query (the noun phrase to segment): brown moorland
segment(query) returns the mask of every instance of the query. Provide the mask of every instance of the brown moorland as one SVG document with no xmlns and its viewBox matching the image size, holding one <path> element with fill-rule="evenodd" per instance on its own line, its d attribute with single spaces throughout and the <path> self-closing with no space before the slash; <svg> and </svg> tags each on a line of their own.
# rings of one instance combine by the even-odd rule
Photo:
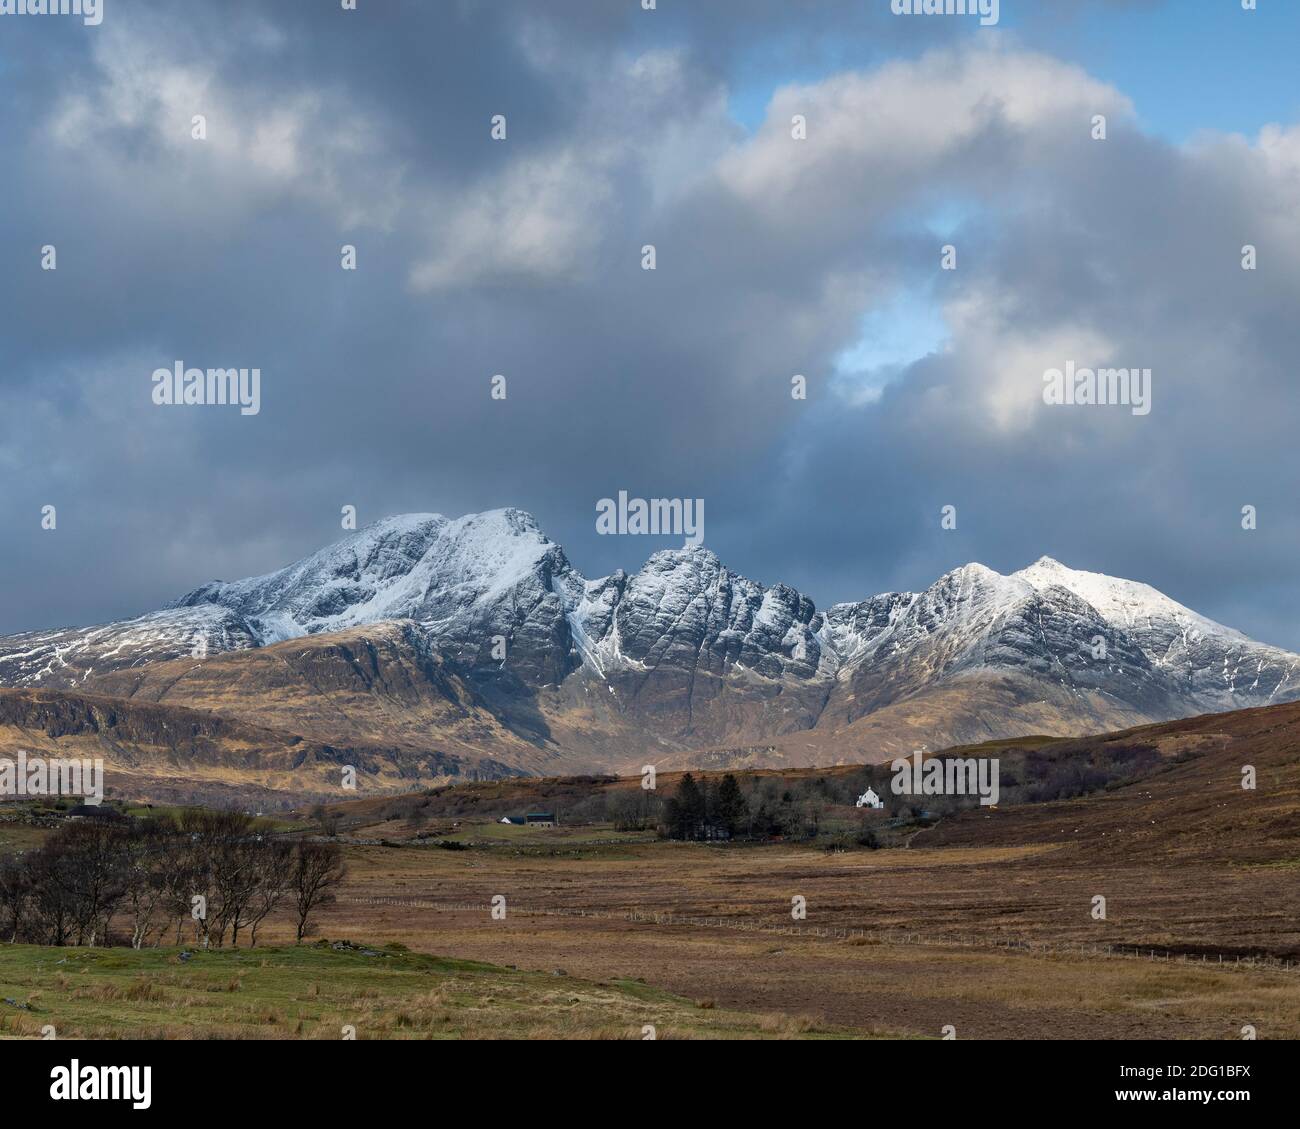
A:
<svg viewBox="0 0 1300 1129">
<path fill-rule="evenodd" d="M 1023 742 L 1020 756 L 1098 757 L 1106 745 L 1151 747 L 1157 755 L 1140 779 L 1067 800 L 965 810 L 918 831 L 902 849 L 830 851 L 787 842 L 752 846 L 657 842 L 586 827 L 539 831 L 454 819 L 421 841 L 369 800 L 357 803 L 347 835 L 375 834 L 409 846 L 353 845 L 350 885 L 324 923 L 327 933 L 395 940 L 426 951 L 592 977 L 640 977 L 657 987 L 733 1009 L 779 1013 L 860 1031 L 934 1036 L 951 1023 L 962 1037 L 1237 1038 L 1248 1024 L 1266 1039 L 1300 1035 L 1300 707 L 1286 705 L 1160 725 L 1076 742 Z M 521 807 L 582 782 L 517 781 L 472 786 L 518 794 Z M 488 902 L 497 894 L 506 897 L 507 919 L 492 920 Z M 807 919 L 791 919 L 794 897 L 806 898 Z M 627 780 L 589 782 L 590 788 L 636 788 Z M 1243 766 L 1255 769 L 1257 788 L 1241 788 Z M 1093 916 L 1095 897 L 1106 898 L 1105 920 Z M 431 844 L 451 840 L 468 848 L 448 851 Z"/>
<path fill-rule="evenodd" d="M 554 975 L 559 972 L 586 982 L 638 982 L 725 1012 L 774 1016 L 772 1035 L 803 1029 L 936 1038 L 950 1024 L 961 1038 L 1238 1038 L 1248 1025 L 1263 1038 L 1300 1038 L 1300 705 L 1292 704 L 1157 725 L 1075 742 L 1035 738 L 959 750 L 963 756 L 996 755 L 1003 761 L 1004 801 L 995 809 L 974 806 L 904 823 L 891 849 L 842 849 L 842 839 L 718 844 L 659 841 L 651 831 L 618 832 L 607 822 L 567 825 L 562 812 L 601 794 L 637 791 L 639 780 L 601 777 L 477 782 L 403 800 L 370 797 L 333 808 L 351 869 L 338 901 L 320 914 L 323 935 Z M 751 773 L 781 790 L 867 771 L 845 768 Z M 502 826 L 497 811 L 561 810 L 557 829 Z M 1034 787 L 1084 780 L 1085 794 L 1031 803 Z M 292 937 L 284 921 L 270 923 L 265 941 L 283 944 Z M 493 919 L 490 902 L 505 897 L 506 919 Z M 807 919 L 791 918 L 794 898 L 805 899 Z M 1117 766 L 1123 771 L 1088 775 L 1080 766 Z M 860 815 L 825 811 L 823 825 Z M 1254 770 L 1256 788 L 1242 789 L 1244 769 Z M 679 778 L 663 774 L 658 789 L 672 791 Z M 426 801 L 424 816 L 413 820 L 409 804 Z M 299 834 L 314 834 L 316 824 L 302 817 Z M 1094 914 L 1097 896 L 1106 898 L 1104 920 Z"/>
</svg>

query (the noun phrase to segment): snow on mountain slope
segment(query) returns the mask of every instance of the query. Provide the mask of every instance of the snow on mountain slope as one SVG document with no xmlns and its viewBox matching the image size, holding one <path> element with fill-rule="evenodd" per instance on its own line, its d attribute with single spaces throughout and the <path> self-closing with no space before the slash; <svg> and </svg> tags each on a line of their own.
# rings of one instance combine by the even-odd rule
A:
<svg viewBox="0 0 1300 1129">
<path fill-rule="evenodd" d="M 834 673 L 837 686 L 818 725 L 845 726 L 873 712 L 956 679 L 988 674 L 1009 674 L 1058 698 L 1076 696 L 1080 714 L 1095 715 L 1099 702 L 1146 717 L 1179 713 L 1182 705 L 1133 639 L 1115 630 L 1085 601 L 1061 586 L 1049 585 L 1040 590 L 1018 576 L 1005 576 L 974 563 L 949 572 L 923 593 L 892 593 L 857 604 L 837 605 L 828 611 L 822 637 L 840 658 Z"/>
<path fill-rule="evenodd" d="M 581 624 L 594 655 L 602 655 L 607 673 L 621 662 L 646 673 L 664 665 L 704 669 L 719 676 L 729 669 L 749 670 L 770 678 L 809 678 L 817 669 L 820 647 L 811 625 L 816 615 L 812 602 L 785 584 L 768 589 L 728 570 L 712 552 L 699 546 L 658 552 L 651 556 L 642 570 L 625 581 L 612 615 L 594 616 Z"/>
<path fill-rule="evenodd" d="M 1096 610 L 1109 626 L 1137 642 L 1154 667 L 1172 678 L 1180 692 L 1191 694 L 1206 710 L 1235 708 L 1244 701 L 1260 705 L 1295 697 L 1300 691 L 1300 656 L 1252 640 L 1181 605 L 1149 585 L 1069 568 L 1045 556 L 1033 565 L 1012 575 L 1041 591 L 1055 586 L 1069 590 Z"/>
<path fill-rule="evenodd" d="M 827 614 L 828 629 L 822 635 L 834 645 L 842 674 L 862 663 L 884 660 L 926 645 L 933 649 L 934 666 L 942 667 L 957 659 L 995 626 L 998 620 L 1033 594 L 1032 586 L 999 574 L 979 564 L 969 564 L 947 573 L 922 593 L 893 593 L 875 597 L 860 604 L 835 605 Z"/>
<path fill-rule="evenodd" d="M 129 620 L 85 629 L 74 628 L 34 632 L 0 638 L 0 686 L 41 686 L 76 687 L 97 673 L 187 656 L 199 659 L 222 652 L 260 646 L 261 640 L 240 616 L 224 608 L 206 604 L 196 608 L 158 611 Z"/>
<path fill-rule="evenodd" d="M 69 686 L 114 669 L 401 620 L 417 625 L 431 647 L 468 671 L 480 690 L 530 711 L 527 724 L 545 730 L 532 699 L 543 692 L 559 695 L 551 705 L 637 719 L 678 741 L 713 740 L 842 724 L 955 679 L 1012 674 L 1028 694 L 1037 685 L 1068 704 L 1074 694 L 1093 718 L 1110 703 L 1125 716 L 1160 718 L 1300 698 L 1300 657 L 1252 641 L 1185 608 L 1144 584 L 1069 569 L 1046 558 L 1008 577 L 975 563 L 951 571 L 921 593 L 888 593 L 819 613 L 811 600 L 786 584 L 765 586 L 733 572 L 703 546 L 656 552 L 638 572 L 587 581 L 523 511 L 506 509 L 452 519 L 431 513 L 386 518 L 275 573 L 197 588 L 166 610 L 121 624 L 0 639 L 0 685 Z"/>
<path fill-rule="evenodd" d="M 559 681 L 573 668 L 566 615 L 579 602 L 585 582 L 568 564 L 561 548 L 547 539 L 532 516 L 512 508 L 451 519 L 435 514 L 401 516 L 380 521 L 285 569 L 249 580 L 205 585 L 177 601 L 177 608 L 216 604 L 240 615 L 265 643 L 396 619 L 415 620 L 453 657 L 471 664 L 488 664 L 500 639 L 517 668 L 532 679 Z"/>
<path fill-rule="evenodd" d="M 1071 569 L 1046 555 L 1030 566 L 1012 574 L 1010 578 L 1026 582 L 1039 591 L 1055 585 L 1065 588 L 1087 602 L 1111 624 L 1129 630 L 1140 630 L 1160 621 L 1176 620 L 1195 630 L 1246 640 L 1244 635 L 1199 615 L 1146 584 L 1095 573 Z"/>
<path fill-rule="evenodd" d="M 170 605 L 173 609 L 221 606 L 243 617 L 255 630 L 262 645 L 325 630 L 335 630 L 365 622 L 407 617 L 417 602 L 411 596 L 413 570 L 449 523 L 442 515 L 406 515 L 384 519 L 277 572 L 229 583 L 215 581 L 189 593 Z"/>
</svg>

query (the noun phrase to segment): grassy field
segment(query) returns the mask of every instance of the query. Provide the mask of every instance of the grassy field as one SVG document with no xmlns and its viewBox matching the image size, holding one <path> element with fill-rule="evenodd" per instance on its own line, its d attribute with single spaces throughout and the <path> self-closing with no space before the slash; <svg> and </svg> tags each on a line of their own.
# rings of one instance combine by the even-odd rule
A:
<svg viewBox="0 0 1300 1129">
<path fill-rule="evenodd" d="M 363 938 L 374 953 L 288 945 L 294 936 L 288 916 L 268 918 L 258 937 L 276 948 L 198 954 L 184 962 L 175 951 L 0 948 L 1 1033 L 33 1036 L 47 1022 L 67 1034 L 334 1038 L 350 1022 L 362 1037 L 636 1037 L 648 1022 L 664 1037 L 937 1037 L 951 1025 L 962 1039 L 1238 1039 L 1248 1025 L 1264 1040 L 1300 1039 L 1300 706 L 1191 719 L 1142 738 L 1158 753 L 1141 778 L 1066 799 L 973 809 L 913 825 L 878 849 L 843 840 L 712 844 L 659 841 L 650 833 L 622 833 L 605 821 L 543 829 L 501 826 L 498 813 L 576 805 L 593 786 L 634 789 L 637 782 L 529 781 L 465 785 L 394 804 L 390 797 L 352 800 L 336 813 L 349 871 L 336 902 L 320 909 L 316 926 L 328 938 Z M 32 847 L 45 832 L 26 825 L 0 822 L 0 854 Z M 301 815 L 283 826 L 318 835 L 318 821 Z M 1242 765 L 1258 770 L 1259 788 L 1242 789 Z M 1078 763 L 1106 763 L 1109 753 L 1083 750 Z M 488 913 L 497 894 L 507 899 L 504 921 Z M 822 822 L 863 817 L 827 809 Z M 791 917 L 793 900 L 803 899 L 807 918 Z"/>
<path fill-rule="evenodd" d="M 356 1039 L 642 1039 L 649 1024 L 659 1039 L 833 1038 L 846 1032 L 779 1015 L 757 1015 L 721 1009 L 630 980 L 598 981 L 407 952 L 397 947 L 376 948 L 324 944 L 220 951 L 40 948 L 33 946 L 0 946 L 0 1038 L 37 1038 L 49 1024 L 60 1038 L 140 1038 L 341 1039 L 346 1026 L 354 1027 Z"/>
<path fill-rule="evenodd" d="M 260 934 L 274 948 L 200 953 L 183 962 L 176 950 L 50 949 L 0 945 L 0 1035 L 34 1036 L 49 1022 L 62 1034 L 94 1036 L 333 1038 L 350 1022 L 364 1038 L 635 1038 L 647 1022 L 667 1038 L 936 1037 L 950 1024 L 965 1038 L 1234 1039 L 1249 1024 L 1265 1039 L 1300 1038 L 1300 970 L 1249 964 L 1253 955 L 1293 961 L 1300 938 L 1300 899 L 1293 856 L 1234 864 L 1192 856 L 1148 865 L 1136 851 L 1103 850 L 1072 835 L 1001 833 L 980 814 L 982 844 L 836 852 L 801 844 L 717 845 L 664 842 L 599 826 L 541 831 L 466 820 L 449 833 L 468 848 L 447 850 L 387 823 L 348 829 L 360 838 L 383 838 L 387 845 L 347 845 L 348 876 L 336 902 L 320 910 L 318 928 L 328 938 L 363 938 L 378 955 L 310 946 L 294 948 L 290 920 L 273 916 Z M 1099 891 L 1110 901 L 1107 921 L 1093 920 L 1088 908 Z M 1143 947 L 1143 958 L 1106 955 L 1106 947 Z M 488 914 L 491 897 L 508 899 L 504 922 Z M 791 919 L 791 898 L 806 898 L 807 920 Z M 39 837 L 34 828 L 0 824 L 23 841 Z M 1074 805 L 1063 805 L 1058 827 L 1072 832 Z"/>
<path fill-rule="evenodd" d="M 370 947 L 293 946 L 290 921 L 273 917 L 262 929 L 267 948 L 195 952 L 184 961 L 177 950 L 82 949 L 0 945 L 0 1037 L 36 1037 L 48 1023 L 63 1037 L 338 1038 L 347 1023 L 363 1038 L 639 1038 L 643 1024 L 654 1024 L 660 1038 L 936 1037 L 951 1024 L 962 1038 L 1235 1039 L 1248 1023 L 1265 1039 L 1300 1038 L 1300 971 L 1205 959 L 1175 946 L 1291 945 L 1296 929 L 1295 871 L 1287 866 L 1150 870 L 1123 864 L 1104 867 L 1078 848 L 1037 845 L 833 853 L 787 845 L 753 848 L 666 843 L 586 844 L 555 839 L 551 847 L 499 844 L 451 852 L 428 846 L 350 846 L 350 873 L 337 902 L 322 909 L 318 927 L 328 937 L 364 938 Z M 1107 956 L 1090 947 L 1114 942 L 1158 945 L 1161 959 Z M 1086 907 L 1095 888 L 1112 894 L 1111 921 L 1092 922 Z M 506 920 L 492 919 L 488 901 L 498 893 L 508 898 Z M 793 922 L 789 906 L 795 893 L 807 899 L 807 920 Z M 1028 952 L 998 946 L 1019 939 L 1042 947 Z"/>
<path fill-rule="evenodd" d="M 13 821 L 0 821 L 0 856 L 36 848 L 43 842 L 48 832 L 43 828 Z"/>
<path fill-rule="evenodd" d="M 950 1023 L 966 1038 L 1237 1038 L 1248 1023 L 1264 1038 L 1300 1038 L 1300 970 L 1236 964 L 1234 950 L 1289 951 L 1300 924 L 1300 904 L 1291 868 L 1184 866 L 1175 870 L 1101 861 L 1072 846 L 969 847 L 832 853 L 798 846 L 728 847 L 673 843 L 562 847 L 557 839 L 554 853 L 499 846 L 460 851 L 358 847 L 349 850 L 351 873 L 338 903 L 324 911 L 321 925 L 329 935 L 363 935 L 420 949 L 541 970 L 559 967 L 587 979 L 633 976 L 675 993 L 737 1011 L 782 1014 L 795 1021 L 862 1034 L 935 1037 Z M 1158 950 L 1159 960 L 1105 955 L 1105 946 L 1146 945 Z M 1095 922 L 1087 911 L 1097 890 L 1111 897 L 1109 921 Z M 492 920 L 487 905 L 496 893 L 507 897 L 507 920 Z M 791 920 L 794 895 L 806 898 L 807 920 Z M 1038 946 L 1031 952 L 1003 947 L 1011 942 Z M 674 915 L 655 921 L 628 915 Z"/>
</svg>

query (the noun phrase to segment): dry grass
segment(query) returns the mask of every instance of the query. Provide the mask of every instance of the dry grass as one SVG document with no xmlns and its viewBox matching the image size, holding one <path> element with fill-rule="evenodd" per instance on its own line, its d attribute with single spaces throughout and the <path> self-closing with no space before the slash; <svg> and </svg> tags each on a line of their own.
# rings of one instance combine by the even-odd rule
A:
<svg viewBox="0 0 1300 1129">
<path fill-rule="evenodd" d="M 337 950 L 328 946 L 198 952 L 182 965 L 175 950 L 57 950 L 28 946 L 0 946 L 0 1037 L 37 1037 L 51 1024 L 60 1038 L 147 1037 L 151 1038 L 340 1039 L 350 1027 L 358 1039 L 521 1038 L 642 1038 L 645 1025 L 653 1025 L 661 1038 L 761 1038 L 767 1033 L 759 1017 L 720 1009 L 700 1010 L 689 1001 L 641 984 L 592 982 L 510 970 L 475 962 L 447 960 L 393 950 Z M 75 968 L 72 973 L 50 974 L 56 958 Z M 822 1037 L 845 1033 L 811 1028 L 801 1036 Z"/>
<path fill-rule="evenodd" d="M 934 1037 L 951 1022 L 963 1037 L 1236 1038 L 1248 1022 L 1265 1038 L 1300 1038 L 1300 973 L 1086 955 L 1059 950 L 1061 946 L 1121 943 L 1229 951 L 1249 945 L 1280 953 L 1300 944 L 1300 898 L 1288 868 L 1226 867 L 1188 860 L 1176 868 L 1105 862 L 1072 848 L 1037 845 L 836 853 L 788 847 L 722 849 L 684 844 L 632 844 L 547 857 L 493 849 L 451 852 L 426 849 L 352 848 L 348 898 L 388 897 L 421 905 L 338 903 L 323 918 L 323 929 L 540 971 L 564 970 L 597 982 L 632 977 L 714 1007 L 825 1023 L 862 1033 Z M 633 909 L 793 930 L 782 934 L 624 920 L 620 915 Z M 957 944 L 971 936 L 986 941 L 1025 940 L 1058 947 L 1051 953 Z M 511 908 L 504 923 L 489 919 L 488 898 L 504 892 Z M 819 938 L 814 931 L 825 926 L 867 930 L 867 937 Z M 796 927 L 788 913 L 795 893 L 807 897 L 809 919 Z M 1090 919 L 1091 896 L 1102 891 L 1109 897 L 1108 921 Z M 899 944 L 889 938 L 914 933 L 930 944 Z M 482 905 L 481 911 L 435 907 L 465 904 Z"/>
</svg>

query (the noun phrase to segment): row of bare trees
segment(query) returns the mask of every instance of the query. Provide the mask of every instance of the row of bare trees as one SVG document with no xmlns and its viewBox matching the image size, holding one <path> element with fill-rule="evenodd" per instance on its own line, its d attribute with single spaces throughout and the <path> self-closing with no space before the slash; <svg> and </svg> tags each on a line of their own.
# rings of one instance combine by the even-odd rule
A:
<svg viewBox="0 0 1300 1129">
<path fill-rule="evenodd" d="M 259 927 L 279 908 L 291 915 L 299 942 L 311 930 L 313 913 L 333 899 L 332 892 L 346 874 L 341 851 L 336 843 L 307 841 L 290 843 L 259 830 L 252 818 L 239 812 L 196 810 L 142 819 L 89 818 L 62 825 L 40 848 L 0 861 L 0 938 L 59 946 L 129 944 L 136 949 L 161 943 L 238 946 L 242 937 L 255 946 Z"/>
</svg>

